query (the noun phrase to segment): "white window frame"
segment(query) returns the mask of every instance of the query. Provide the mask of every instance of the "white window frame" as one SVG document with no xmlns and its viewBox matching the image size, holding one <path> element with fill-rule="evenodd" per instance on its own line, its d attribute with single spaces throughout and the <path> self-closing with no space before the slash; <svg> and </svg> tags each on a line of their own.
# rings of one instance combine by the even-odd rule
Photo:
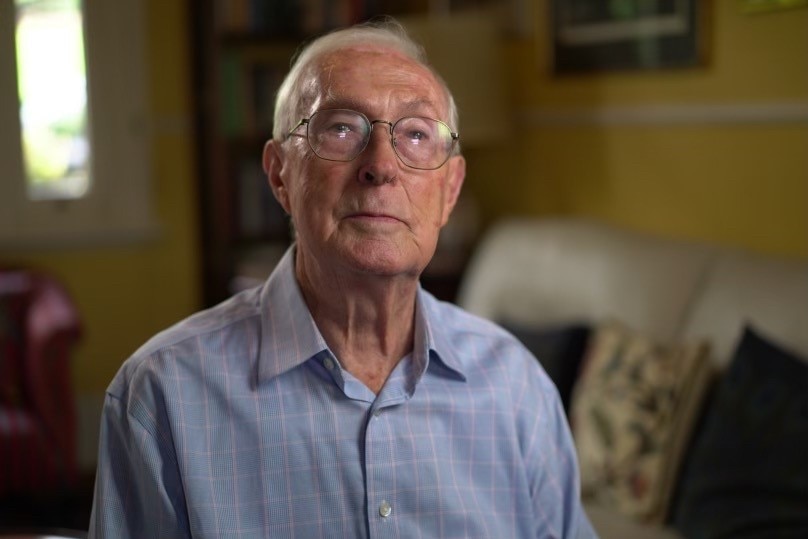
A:
<svg viewBox="0 0 808 539">
<path fill-rule="evenodd" d="M 0 0 L 0 142 L 0 248 L 44 248 L 92 244 L 118 244 L 151 239 L 157 235 L 158 227 L 153 214 L 152 139 L 148 110 L 144 8 L 142 0 L 83 0 L 83 9 L 88 91 L 88 120 L 90 145 L 90 189 L 84 197 L 73 200 L 30 200 L 27 191 L 22 150 L 16 76 L 14 0 Z"/>
</svg>

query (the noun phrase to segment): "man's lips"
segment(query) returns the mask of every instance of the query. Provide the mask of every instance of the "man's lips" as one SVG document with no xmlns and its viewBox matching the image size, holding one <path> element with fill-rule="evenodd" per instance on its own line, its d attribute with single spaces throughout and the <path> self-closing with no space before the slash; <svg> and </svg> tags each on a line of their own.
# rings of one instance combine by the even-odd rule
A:
<svg viewBox="0 0 808 539">
<path fill-rule="evenodd" d="M 371 212 L 356 212 L 348 215 L 347 218 L 353 220 L 358 220 L 368 222 L 374 222 L 383 223 L 387 222 L 394 223 L 400 223 L 404 220 L 392 215 L 383 213 Z"/>
</svg>

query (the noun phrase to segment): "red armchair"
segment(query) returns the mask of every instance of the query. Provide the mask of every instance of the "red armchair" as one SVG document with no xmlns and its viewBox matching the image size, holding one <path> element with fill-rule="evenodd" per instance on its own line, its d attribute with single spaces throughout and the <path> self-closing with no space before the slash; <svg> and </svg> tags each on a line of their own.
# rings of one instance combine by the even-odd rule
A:
<svg viewBox="0 0 808 539">
<path fill-rule="evenodd" d="M 0 496 L 67 489 L 74 485 L 77 474 L 76 436 L 76 418 L 70 368 L 70 354 L 80 335 L 80 319 L 73 303 L 63 288 L 54 279 L 41 274 L 25 271 L 0 270 Z"/>
</svg>

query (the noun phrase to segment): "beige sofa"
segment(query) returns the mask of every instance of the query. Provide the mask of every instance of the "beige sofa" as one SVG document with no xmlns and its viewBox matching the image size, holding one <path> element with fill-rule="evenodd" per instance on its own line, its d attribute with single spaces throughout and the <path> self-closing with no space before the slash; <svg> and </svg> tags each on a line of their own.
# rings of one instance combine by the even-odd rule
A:
<svg viewBox="0 0 808 539">
<path fill-rule="evenodd" d="M 583 219 L 513 219 L 500 222 L 489 230 L 471 260 L 460 289 L 458 303 L 470 311 L 493 320 L 515 322 L 524 326 L 548 327 L 581 322 L 595 326 L 608 319 L 616 320 L 656 341 L 671 344 L 705 339 L 710 345 L 710 362 L 718 376 L 728 367 L 745 325 L 750 324 L 800 356 L 808 358 L 808 261 L 781 258 L 695 242 L 672 240 Z M 682 537 L 669 522 L 644 523 L 596 502 L 587 502 L 587 510 L 594 525 L 603 538 Z M 682 440 L 682 450 L 687 448 L 688 439 Z"/>
</svg>

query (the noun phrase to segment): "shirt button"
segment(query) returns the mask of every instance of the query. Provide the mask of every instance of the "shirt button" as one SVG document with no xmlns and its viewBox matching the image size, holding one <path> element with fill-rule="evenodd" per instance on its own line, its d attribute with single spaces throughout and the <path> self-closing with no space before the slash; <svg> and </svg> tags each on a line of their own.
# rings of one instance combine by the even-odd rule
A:
<svg viewBox="0 0 808 539">
<path fill-rule="evenodd" d="M 385 518 L 389 517 L 392 511 L 392 508 L 390 504 L 385 500 L 383 500 L 380 505 L 379 508 L 379 513 L 381 517 Z"/>
<path fill-rule="evenodd" d="M 323 360 L 323 364 L 326 369 L 330 371 L 334 369 L 334 363 L 332 359 L 327 357 Z"/>
</svg>

